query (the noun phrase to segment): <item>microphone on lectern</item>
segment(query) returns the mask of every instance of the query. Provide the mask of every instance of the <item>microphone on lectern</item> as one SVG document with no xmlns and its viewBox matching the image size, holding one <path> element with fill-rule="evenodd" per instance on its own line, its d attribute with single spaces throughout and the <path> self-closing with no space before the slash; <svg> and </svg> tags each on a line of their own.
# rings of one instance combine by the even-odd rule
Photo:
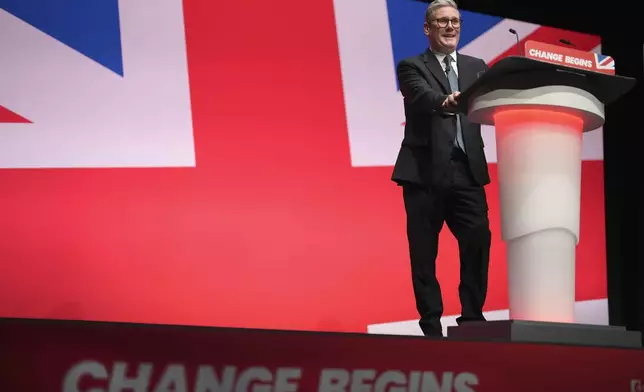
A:
<svg viewBox="0 0 644 392">
<path fill-rule="evenodd" d="M 523 52 L 522 48 L 520 44 L 520 39 L 518 34 L 517 31 L 511 28 L 510 27 L 509 32 L 515 35 L 517 43 L 517 48 L 520 55 L 521 56 L 523 56 Z"/>
<path fill-rule="evenodd" d="M 576 45 L 567 40 L 562 38 L 558 41 L 564 44 L 569 46 L 577 48 L 576 47 Z"/>
</svg>

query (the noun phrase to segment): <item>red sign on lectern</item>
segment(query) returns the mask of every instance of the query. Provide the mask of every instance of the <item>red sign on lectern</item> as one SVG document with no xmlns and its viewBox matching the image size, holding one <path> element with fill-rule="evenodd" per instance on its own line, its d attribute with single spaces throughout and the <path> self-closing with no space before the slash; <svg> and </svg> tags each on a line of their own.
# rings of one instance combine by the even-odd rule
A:
<svg viewBox="0 0 644 392">
<path fill-rule="evenodd" d="M 561 65 L 579 69 L 613 75 L 615 74 L 615 63 L 612 57 L 596 53 L 588 52 L 566 47 L 534 41 L 525 41 L 525 56 L 537 60 Z"/>
</svg>

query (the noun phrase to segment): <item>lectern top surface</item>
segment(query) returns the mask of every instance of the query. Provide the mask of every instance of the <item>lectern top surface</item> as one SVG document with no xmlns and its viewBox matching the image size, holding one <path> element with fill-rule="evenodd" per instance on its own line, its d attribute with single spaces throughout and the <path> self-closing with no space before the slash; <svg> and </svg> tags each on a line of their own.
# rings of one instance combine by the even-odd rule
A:
<svg viewBox="0 0 644 392">
<path fill-rule="evenodd" d="M 479 77 L 467 90 L 461 93 L 456 111 L 467 113 L 470 101 L 472 97 L 482 92 L 487 92 L 498 89 L 515 89 L 519 90 L 559 84 L 568 85 L 581 88 L 592 93 L 604 104 L 610 104 L 634 87 L 636 79 L 617 75 L 611 75 L 544 62 L 521 56 L 511 56 L 500 60 Z"/>
</svg>

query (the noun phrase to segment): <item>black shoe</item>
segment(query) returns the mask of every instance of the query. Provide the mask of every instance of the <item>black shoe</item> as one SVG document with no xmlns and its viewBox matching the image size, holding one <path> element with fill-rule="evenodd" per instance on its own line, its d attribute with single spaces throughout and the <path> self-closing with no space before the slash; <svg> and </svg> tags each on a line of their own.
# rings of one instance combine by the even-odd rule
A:
<svg viewBox="0 0 644 392">
<path fill-rule="evenodd" d="M 429 320 L 429 321 L 421 319 L 419 322 L 420 327 L 426 337 L 433 337 L 440 338 L 444 337 L 443 334 L 442 326 L 439 319 L 437 320 Z"/>
<path fill-rule="evenodd" d="M 456 321 L 458 325 L 461 325 L 465 323 L 472 322 L 483 322 L 487 321 L 483 315 L 481 315 L 477 317 L 464 317 L 462 316 L 457 318 Z"/>
<path fill-rule="evenodd" d="M 432 338 L 444 338 L 442 331 L 438 331 L 434 329 L 430 329 L 432 330 L 424 331 L 423 332 L 425 336 L 425 337 Z"/>
</svg>

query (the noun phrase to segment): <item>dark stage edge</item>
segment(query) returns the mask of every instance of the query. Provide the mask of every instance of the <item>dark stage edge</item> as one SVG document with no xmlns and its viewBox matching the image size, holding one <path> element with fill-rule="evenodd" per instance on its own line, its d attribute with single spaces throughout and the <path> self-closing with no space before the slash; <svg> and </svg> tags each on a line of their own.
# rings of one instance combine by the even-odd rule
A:
<svg viewBox="0 0 644 392">
<path fill-rule="evenodd" d="M 626 348 L 642 348 L 642 339 L 640 331 L 628 331 L 623 327 L 560 323 L 540 322 L 513 320 L 504 320 L 500 321 L 472 322 L 459 326 L 448 327 L 447 334 L 449 340 L 500 342 L 543 343 Z"/>
</svg>

